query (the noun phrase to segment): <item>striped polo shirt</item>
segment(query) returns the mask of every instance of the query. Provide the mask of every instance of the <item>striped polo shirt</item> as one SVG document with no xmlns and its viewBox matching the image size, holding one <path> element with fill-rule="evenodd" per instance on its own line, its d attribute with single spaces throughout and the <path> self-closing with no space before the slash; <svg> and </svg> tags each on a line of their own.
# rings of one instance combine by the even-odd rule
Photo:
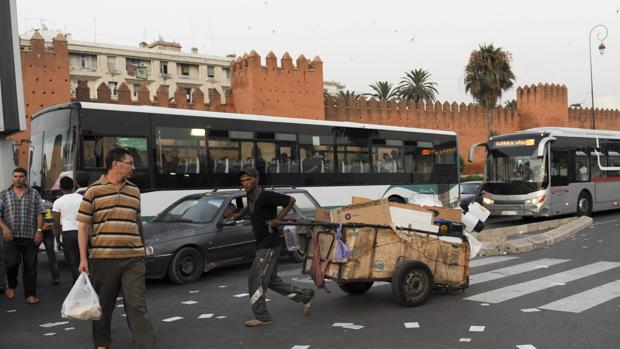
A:
<svg viewBox="0 0 620 349">
<path fill-rule="evenodd" d="M 109 181 L 104 175 L 99 180 L 92 184 L 84 194 L 77 217 L 78 222 L 92 224 L 90 258 L 121 258 L 140 257 L 145 255 L 144 247 L 139 233 L 138 222 L 140 211 L 140 193 L 138 187 L 129 181 L 124 181 L 119 188 Z"/>
</svg>

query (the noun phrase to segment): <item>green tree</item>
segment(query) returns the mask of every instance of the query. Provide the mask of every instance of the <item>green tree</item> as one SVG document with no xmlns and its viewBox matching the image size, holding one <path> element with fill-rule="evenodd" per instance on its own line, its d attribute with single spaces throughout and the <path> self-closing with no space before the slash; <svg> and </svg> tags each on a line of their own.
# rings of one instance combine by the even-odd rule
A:
<svg viewBox="0 0 620 349">
<path fill-rule="evenodd" d="M 397 92 L 395 88 L 393 88 L 393 84 L 386 81 L 378 81 L 368 86 L 375 92 L 371 93 L 367 93 L 364 95 L 373 97 L 379 99 L 379 100 L 384 99 L 388 100 L 392 98 L 397 96 Z"/>
<path fill-rule="evenodd" d="M 492 112 L 503 92 L 513 86 L 515 77 L 512 71 L 510 63 L 512 58 L 510 53 L 501 49 L 501 47 L 495 48 L 492 43 L 488 45 L 480 45 L 478 50 L 472 51 L 468 63 L 465 68 L 465 77 L 464 79 L 466 92 L 470 93 L 477 102 L 486 109 L 487 123 L 489 137 L 492 133 Z"/>
<path fill-rule="evenodd" d="M 516 109 L 517 107 L 517 103 L 516 99 L 512 99 L 504 102 L 504 107 L 507 108 L 512 109 Z"/>
<path fill-rule="evenodd" d="M 346 90 L 342 91 L 342 90 L 338 92 L 338 98 L 340 99 L 344 99 L 346 105 L 348 105 L 349 101 L 352 96 L 353 100 L 357 102 L 359 99 L 360 95 L 357 95 L 354 91 L 348 90 Z"/>
<path fill-rule="evenodd" d="M 402 77 L 397 89 L 397 93 L 399 97 L 407 101 L 413 101 L 418 102 L 422 100 L 428 102 L 434 102 L 438 93 L 437 87 L 437 83 L 430 81 L 431 74 L 427 71 L 423 69 L 415 69 L 408 72 Z"/>
</svg>

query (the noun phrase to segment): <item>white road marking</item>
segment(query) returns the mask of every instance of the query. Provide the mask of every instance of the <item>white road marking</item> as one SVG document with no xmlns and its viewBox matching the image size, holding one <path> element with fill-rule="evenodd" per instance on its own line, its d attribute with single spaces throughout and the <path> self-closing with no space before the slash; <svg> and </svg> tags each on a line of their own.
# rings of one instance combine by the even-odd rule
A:
<svg viewBox="0 0 620 349">
<path fill-rule="evenodd" d="M 551 283 L 558 282 L 568 282 L 576 280 L 619 267 L 620 263 L 614 262 L 608 262 L 602 261 L 548 276 L 508 286 L 482 293 L 469 297 L 464 299 L 466 300 L 490 303 L 498 303 L 556 286 Z"/>
<path fill-rule="evenodd" d="M 249 296 L 249 293 L 241 293 L 243 294 L 238 294 L 233 296 L 233 297 L 238 298 L 246 297 Z"/>
<path fill-rule="evenodd" d="M 516 347 L 519 349 L 536 349 L 536 347 L 530 344 L 526 344 L 524 345 L 517 345 Z"/>
<path fill-rule="evenodd" d="M 469 284 L 471 285 L 490 281 L 531 271 L 566 262 L 571 260 L 565 259 L 559 259 L 546 258 L 519 264 L 482 273 L 471 275 Z"/>
<path fill-rule="evenodd" d="M 47 333 L 43 334 L 43 336 L 53 336 L 57 334 L 55 333 Z"/>
<path fill-rule="evenodd" d="M 405 328 L 420 328 L 420 326 L 418 322 L 405 322 L 404 324 Z"/>
<path fill-rule="evenodd" d="M 473 267 L 477 267 L 485 265 L 497 263 L 511 260 L 519 258 L 520 257 L 506 256 L 492 256 L 494 257 L 489 257 L 478 259 L 474 259 L 470 261 L 469 266 L 473 268 Z"/>
<path fill-rule="evenodd" d="M 459 342 L 471 342 L 471 338 L 461 338 L 460 337 Z"/>
<path fill-rule="evenodd" d="M 214 314 L 210 313 L 212 314 L 201 314 L 199 317 L 198 315 L 198 319 L 207 319 L 213 317 Z"/>
<path fill-rule="evenodd" d="M 175 317 L 165 318 L 167 319 L 162 319 L 163 322 L 171 322 L 183 319 L 183 317 L 177 316 L 173 316 Z"/>
<path fill-rule="evenodd" d="M 56 326 L 68 324 L 70 322 L 68 321 L 61 321 L 63 322 L 48 323 L 42 324 L 38 326 L 45 328 L 48 328 Z"/>
<path fill-rule="evenodd" d="M 293 349 L 307 349 L 311 347 L 308 345 L 294 345 L 294 346 L 290 348 Z"/>
<path fill-rule="evenodd" d="M 541 309 L 575 313 L 579 313 L 618 297 L 620 297 L 620 280 L 614 281 L 573 295 L 544 305 L 539 307 Z"/>
<path fill-rule="evenodd" d="M 197 301 L 189 300 L 187 301 L 180 302 L 183 304 L 190 305 L 192 305 L 198 303 Z"/>
<path fill-rule="evenodd" d="M 201 291 L 197 290 L 190 290 L 189 293 L 192 294 L 198 293 Z"/>
<path fill-rule="evenodd" d="M 485 328 L 485 326 L 470 326 L 469 331 L 470 332 L 484 332 Z"/>
<path fill-rule="evenodd" d="M 539 312 L 540 310 L 536 308 L 529 308 L 525 309 L 521 309 L 521 311 L 526 313 L 533 312 Z"/>
</svg>

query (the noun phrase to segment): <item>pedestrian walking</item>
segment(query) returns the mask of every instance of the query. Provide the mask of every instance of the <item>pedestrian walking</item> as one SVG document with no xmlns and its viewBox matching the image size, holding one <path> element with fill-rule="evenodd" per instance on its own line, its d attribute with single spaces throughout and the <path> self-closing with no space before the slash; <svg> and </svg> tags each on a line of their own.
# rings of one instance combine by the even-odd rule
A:
<svg viewBox="0 0 620 349">
<path fill-rule="evenodd" d="M 41 187 L 36 187 L 37 190 L 42 197 L 41 202 L 44 211 L 43 218 L 43 225 L 42 229 L 43 243 L 45 248 L 46 254 L 48 258 L 52 282 L 52 285 L 58 285 L 60 276 L 57 256 L 55 251 L 53 223 L 54 224 L 53 214 L 52 212 L 53 204 L 45 198 Z"/>
<path fill-rule="evenodd" d="M 65 259 L 71 270 L 74 284 L 79 275 L 78 268 L 80 259 L 77 235 L 78 231 L 77 215 L 82 199 L 82 195 L 74 192 L 74 181 L 69 177 L 64 177 L 60 179 L 60 185 L 63 195 L 54 202 L 52 209 L 54 213 L 54 230 L 57 243 L 59 249 L 63 250 Z M 60 237 L 62 234 L 62 242 Z"/>
<path fill-rule="evenodd" d="M 251 267 L 248 283 L 251 307 L 255 318 L 244 322 L 247 327 L 256 327 L 271 324 L 273 320 L 267 309 L 265 294 L 267 287 L 295 302 L 302 303 L 305 316 L 310 313 L 314 293 L 313 289 L 301 289 L 291 284 L 286 283 L 277 275 L 278 267 L 278 259 L 282 247 L 283 241 L 279 227 L 280 222 L 293 207 L 295 202 L 293 197 L 272 191 L 265 191 L 258 187 L 259 173 L 255 168 L 247 167 L 240 172 L 240 181 L 247 194 L 247 206 L 240 212 L 233 215 L 234 220 L 249 213 L 257 245 L 256 254 Z M 278 214 L 277 210 L 278 206 L 284 207 Z"/>
<path fill-rule="evenodd" d="M 145 301 L 145 250 L 141 236 L 140 211 L 140 192 L 136 185 L 128 181 L 135 169 L 134 159 L 129 150 L 122 148 L 116 148 L 109 151 L 105 160 L 107 172 L 91 185 L 84 194 L 77 216 L 78 226 L 78 240 L 80 256 L 79 272 L 90 273 L 93 281 L 93 286 L 98 295 L 102 309 L 101 319 L 93 321 L 92 333 L 95 346 L 99 348 L 109 347 L 111 341 L 111 320 L 119 290 L 123 290 L 123 300 L 129 328 L 133 335 L 135 348 L 153 348 L 154 332 Z M 91 243 L 89 257 L 88 252 L 89 234 Z"/>
<path fill-rule="evenodd" d="M 37 273 L 37 261 L 38 247 L 42 241 L 43 209 L 39 193 L 26 185 L 27 174 L 25 169 L 18 167 L 13 170 L 11 186 L 0 193 L 0 210 L 1 214 L 0 225 L 3 233 L 5 252 L 6 269 L 8 285 L 6 292 L 6 296 L 11 299 L 15 297 L 15 290 L 18 284 L 18 274 L 20 266 L 23 262 L 22 277 L 25 297 L 28 304 L 35 304 L 40 303 L 36 293 Z"/>
</svg>

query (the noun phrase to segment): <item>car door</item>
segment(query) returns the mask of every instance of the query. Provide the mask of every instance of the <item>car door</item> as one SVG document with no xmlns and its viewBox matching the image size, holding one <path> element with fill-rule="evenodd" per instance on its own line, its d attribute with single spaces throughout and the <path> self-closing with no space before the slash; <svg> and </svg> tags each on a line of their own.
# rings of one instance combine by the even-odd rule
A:
<svg viewBox="0 0 620 349">
<path fill-rule="evenodd" d="M 220 261 L 223 260 L 242 257 L 250 257 L 254 255 L 255 248 L 256 244 L 249 217 L 242 217 L 232 225 L 227 225 L 217 224 L 215 233 L 210 250 L 211 250 L 216 260 Z M 235 205 L 238 212 L 247 205 L 246 198 L 243 194 L 232 198 L 227 204 L 231 203 Z M 218 213 L 218 223 L 224 222 L 224 210 Z"/>
</svg>

